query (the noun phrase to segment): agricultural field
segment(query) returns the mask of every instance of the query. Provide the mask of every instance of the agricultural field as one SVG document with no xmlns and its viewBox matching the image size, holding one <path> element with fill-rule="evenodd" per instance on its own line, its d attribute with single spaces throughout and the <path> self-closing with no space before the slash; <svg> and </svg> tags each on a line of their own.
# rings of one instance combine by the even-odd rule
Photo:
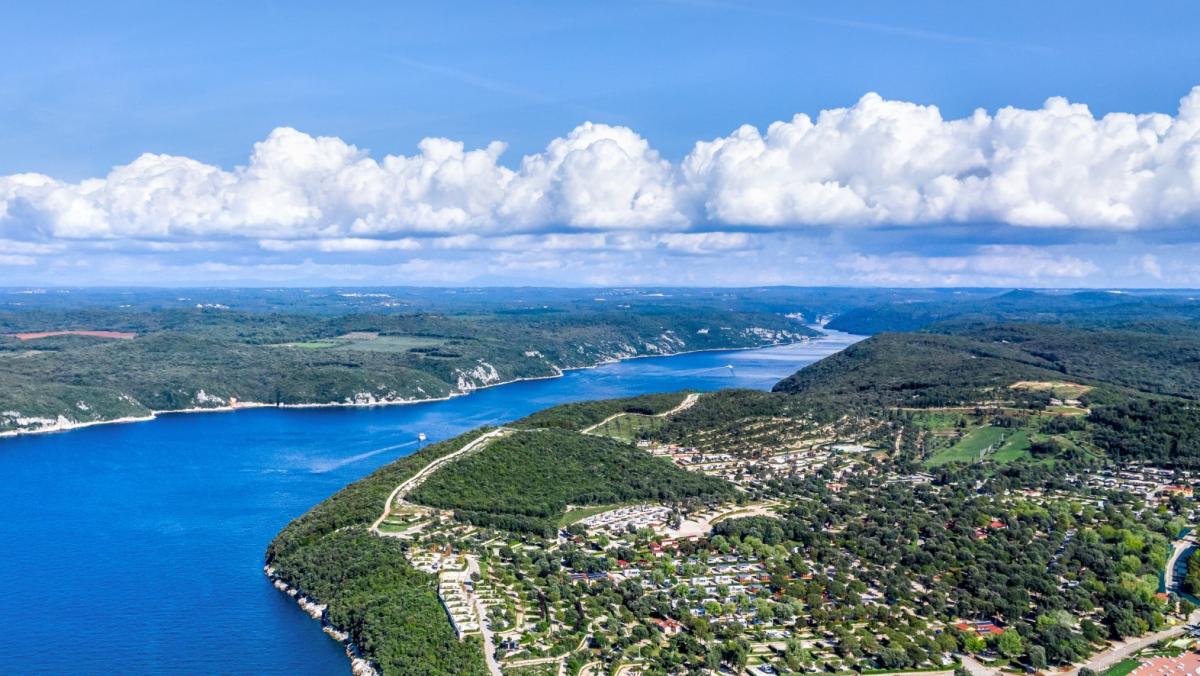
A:
<svg viewBox="0 0 1200 676">
<path fill-rule="evenodd" d="M 357 336 L 349 334 L 340 338 L 337 347 L 342 349 L 387 352 L 406 352 L 413 349 L 436 348 L 446 345 L 446 339 L 417 336 L 404 336 L 361 334 Z"/>
<path fill-rule="evenodd" d="M 334 338 L 277 344 L 275 347 L 302 349 L 333 349 L 386 352 L 406 352 L 413 349 L 436 348 L 445 345 L 446 339 L 417 336 L 381 335 L 374 332 L 351 332 Z"/>
</svg>

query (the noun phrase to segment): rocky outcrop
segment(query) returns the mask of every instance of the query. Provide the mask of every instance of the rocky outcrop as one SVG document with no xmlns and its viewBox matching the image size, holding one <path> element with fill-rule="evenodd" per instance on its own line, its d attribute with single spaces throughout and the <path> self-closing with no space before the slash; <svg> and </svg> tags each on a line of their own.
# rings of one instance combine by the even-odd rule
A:
<svg viewBox="0 0 1200 676">
<path fill-rule="evenodd" d="M 495 366 L 481 359 L 476 367 L 467 370 L 461 369 L 456 370 L 457 380 L 457 389 L 461 392 L 466 392 L 491 385 L 499 384 L 502 379 Z"/>
<path fill-rule="evenodd" d="M 289 585 L 280 578 L 272 567 L 264 565 L 264 572 L 275 588 L 293 598 L 308 615 L 321 623 L 323 632 L 343 645 L 354 676 L 381 676 L 381 672 L 375 664 L 364 656 L 361 650 L 351 638 L 350 634 L 335 627 L 328 620 L 326 605 L 317 603 L 305 595 L 299 590 Z"/>
</svg>

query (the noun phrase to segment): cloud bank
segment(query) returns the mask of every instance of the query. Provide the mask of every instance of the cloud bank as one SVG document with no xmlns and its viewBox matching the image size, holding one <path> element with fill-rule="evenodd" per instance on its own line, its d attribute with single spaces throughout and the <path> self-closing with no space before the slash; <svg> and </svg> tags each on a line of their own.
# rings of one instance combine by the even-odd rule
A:
<svg viewBox="0 0 1200 676">
<path fill-rule="evenodd" d="M 1198 86 L 1181 100 L 1175 115 L 1112 113 L 1097 118 L 1085 105 L 1051 97 L 1040 109 L 979 110 L 962 119 L 945 119 L 936 107 L 866 95 L 853 105 L 773 123 L 764 131 L 746 125 L 723 137 L 699 142 L 678 162 L 667 161 L 633 129 L 588 122 L 509 167 L 502 162 L 505 145 L 497 141 L 475 150 L 446 138 L 424 138 L 414 154 L 377 157 L 336 137 L 314 137 L 291 128 L 277 128 L 254 147 L 246 164 L 229 170 L 184 157 L 147 153 L 103 176 L 74 183 L 39 174 L 0 176 L 0 265 L 30 265 L 66 251 L 179 251 L 191 247 L 248 256 L 386 254 L 404 259 L 456 250 L 563 252 L 657 251 L 685 257 L 750 250 L 777 235 L 786 236 L 954 226 L 976 231 L 977 252 L 924 264 L 914 257 L 853 253 L 839 262 L 845 273 L 907 280 L 917 272 L 989 274 L 994 266 L 1012 262 L 1013 254 L 988 250 L 990 229 L 1119 233 L 1192 232 L 1200 222 L 1200 90 Z M 1027 259 L 1030 273 L 1080 279 L 1098 271 L 1089 260 L 1040 252 Z M 1159 264 L 1132 267 L 1160 280 L 1164 270 Z"/>
</svg>

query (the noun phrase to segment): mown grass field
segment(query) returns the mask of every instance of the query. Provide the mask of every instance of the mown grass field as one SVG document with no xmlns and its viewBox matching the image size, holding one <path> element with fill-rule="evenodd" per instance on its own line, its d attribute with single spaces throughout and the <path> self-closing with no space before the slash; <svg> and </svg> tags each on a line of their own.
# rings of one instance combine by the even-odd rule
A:
<svg viewBox="0 0 1200 676">
<path fill-rule="evenodd" d="M 1030 441 L 1028 432 L 1024 430 L 1013 430 L 989 425 L 973 429 L 953 446 L 936 452 L 924 463 L 931 468 L 952 462 L 971 463 L 986 460 L 1001 463 L 1011 462 L 1029 455 Z"/>
<path fill-rule="evenodd" d="M 557 663 L 547 663 L 545 664 L 540 664 L 521 666 L 503 668 L 502 673 L 506 676 L 556 676 L 558 669 Z"/>
<path fill-rule="evenodd" d="M 1133 671 L 1141 664 L 1141 660 L 1131 658 L 1123 660 L 1112 667 L 1103 672 L 1102 676 L 1125 676 Z"/>
<path fill-rule="evenodd" d="M 379 336 L 374 338 L 346 340 L 339 341 L 336 346 L 342 349 L 387 352 L 404 352 L 414 348 L 430 348 L 443 346 L 447 342 L 443 339 L 415 336 Z"/>
<path fill-rule="evenodd" d="M 914 420 L 924 428 L 935 431 L 955 428 L 961 420 L 967 417 L 964 413 L 945 411 L 927 411 L 929 412 L 914 413 Z"/>
<path fill-rule="evenodd" d="M 1008 436 L 1002 446 L 989 455 L 988 459 L 998 463 L 1005 463 L 1028 457 L 1031 441 L 1028 432 L 1024 430 L 1017 430 Z"/>
<path fill-rule="evenodd" d="M 663 427 L 668 422 L 665 417 L 626 413 L 613 418 L 595 429 L 592 433 L 632 443 L 649 435 Z"/>
<path fill-rule="evenodd" d="M 447 342 L 443 339 L 419 336 L 379 336 L 366 333 L 354 333 L 334 338 L 278 344 L 274 346 L 299 349 L 338 349 L 362 351 L 391 352 L 406 352 L 414 348 L 434 348 L 443 346 Z"/>
</svg>

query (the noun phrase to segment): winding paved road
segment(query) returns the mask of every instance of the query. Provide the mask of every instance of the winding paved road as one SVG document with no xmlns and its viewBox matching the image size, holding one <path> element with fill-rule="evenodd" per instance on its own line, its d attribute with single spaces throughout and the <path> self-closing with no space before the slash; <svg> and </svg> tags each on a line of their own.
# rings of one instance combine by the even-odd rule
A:
<svg viewBox="0 0 1200 676">
<path fill-rule="evenodd" d="M 381 523 L 391 514 L 394 503 L 398 498 L 402 498 L 418 486 L 441 466 L 467 453 L 477 450 L 491 441 L 512 431 L 510 428 L 500 427 L 482 435 L 464 446 L 459 450 L 434 460 L 427 465 L 414 475 L 396 487 L 388 497 L 383 512 L 377 520 L 370 526 L 369 531 L 377 535 L 383 535 L 378 529 Z"/>
<path fill-rule="evenodd" d="M 679 405 L 667 411 L 646 417 L 668 417 L 687 409 L 696 403 L 700 396 L 700 393 L 689 393 Z M 612 415 L 597 423 L 581 430 L 581 434 L 593 434 L 594 430 L 604 425 L 610 421 L 621 416 L 630 414 L 627 412 L 623 411 Z M 643 414 L 631 414 L 634 415 L 645 415 Z"/>
<path fill-rule="evenodd" d="M 470 595 L 473 607 L 479 619 L 480 627 L 484 645 L 483 649 L 487 667 L 491 676 L 502 676 L 502 672 L 499 664 L 495 658 L 496 648 L 493 631 L 485 607 L 477 593 L 471 590 Z M 467 558 L 468 566 L 468 577 L 473 577 L 481 572 L 477 557 L 468 554 Z"/>
<path fill-rule="evenodd" d="M 1193 547 L 1196 543 L 1191 534 L 1181 539 L 1174 541 L 1172 553 L 1166 565 L 1164 573 L 1164 587 L 1169 592 L 1179 592 L 1175 578 L 1175 572 L 1179 559 L 1189 548 Z"/>
</svg>

